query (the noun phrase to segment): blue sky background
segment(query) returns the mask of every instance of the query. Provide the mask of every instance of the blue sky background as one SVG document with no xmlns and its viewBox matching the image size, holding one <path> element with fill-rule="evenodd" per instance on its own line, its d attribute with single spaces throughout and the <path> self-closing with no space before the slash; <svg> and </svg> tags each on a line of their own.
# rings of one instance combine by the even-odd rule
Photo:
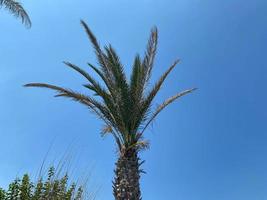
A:
<svg viewBox="0 0 267 200">
<path fill-rule="evenodd" d="M 151 149 L 140 156 L 147 161 L 143 167 L 148 173 L 142 177 L 143 199 L 152 200 L 178 199 L 191 200 L 267 200 L 267 111 L 266 107 L 267 97 L 267 66 L 266 62 L 267 42 L 267 0 L 246 1 L 236 0 L 215 1 L 211 0 L 148 0 L 125 1 L 121 0 L 83 1 L 23 0 L 33 23 L 32 29 L 27 30 L 5 10 L 0 9 L 0 54 L 1 58 L 0 69 L 0 136 L 1 140 L 0 151 L 0 185 L 5 187 L 16 175 L 29 172 L 34 176 L 52 143 L 48 161 L 60 160 L 70 145 L 74 156 L 73 164 L 82 171 L 88 166 L 94 166 L 92 172 L 92 182 L 102 187 L 97 199 L 112 199 L 111 183 L 116 155 L 112 138 L 101 139 L 99 132 L 102 124 L 81 105 L 64 99 L 55 99 L 52 92 L 47 90 L 22 88 L 22 85 L 29 82 L 48 82 L 84 91 L 80 85 L 86 81 L 76 73 L 63 65 L 61 61 L 70 61 L 85 68 L 87 61 L 95 63 L 93 51 L 79 22 L 80 18 L 85 20 L 103 44 L 111 43 L 118 52 L 129 73 L 134 56 L 138 51 L 143 54 L 150 29 L 155 24 L 159 29 L 159 47 L 153 77 L 154 81 L 176 58 L 180 58 L 181 62 L 169 77 L 156 100 L 157 103 L 179 91 L 195 86 L 199 88 L 196 92 L 181 99 L 165 110 L 145 135 L 151 142 Z"/>
</svg>

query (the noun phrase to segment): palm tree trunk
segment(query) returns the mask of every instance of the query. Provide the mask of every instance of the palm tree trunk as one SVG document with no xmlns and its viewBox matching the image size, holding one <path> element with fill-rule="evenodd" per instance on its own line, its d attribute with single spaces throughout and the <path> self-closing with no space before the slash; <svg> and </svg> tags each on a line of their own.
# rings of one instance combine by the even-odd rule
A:
<svg viewBox="0 0 267 200">
<path fill-rule="evenodd" d="M 120 155 L 116 164 L 115 175 L 115 179 L 113 183 L 113 194 L 115 198 L 115 200 L 141 200 L 141 194 L 139 180 L 140 180 L 139 159 L 137 150 L 133 148 L 132 148 L 121 154 Z"/>
</svg>

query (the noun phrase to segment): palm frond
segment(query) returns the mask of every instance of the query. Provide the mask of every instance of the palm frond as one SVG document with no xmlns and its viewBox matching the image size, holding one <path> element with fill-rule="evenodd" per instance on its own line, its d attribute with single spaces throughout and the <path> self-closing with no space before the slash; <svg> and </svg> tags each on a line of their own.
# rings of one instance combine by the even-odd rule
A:
<svg viewBox="0 0 267 200">
<path fill-rule="evenodd" d="M 28 87 L 38 87 L 51 89 L 57 92 L 58 94 L 54 96 L 57 97 L 67 97 L 79 102 L 87 106 L 88 107 L 96 114 L 101 118 L 106 118 L 103 114 L 99 112 L 99 110 L 96 105 L 96 101 L 95 103 L 91 98 L 79 93 L 64 88 L 49 84 L 41 83 L 30 83 L 23 86 Z"/>
<path fill-rule="evenodd" d="M 107 65 L 108 65 L 113 77 L 114 77 L 115 81 L 116 81 L 117 85 L 120 85 L 126 88 L 127 88 L 127 81 L 126 76 L 125 74 L 123 65 L 122 65 L 118 56 L 114 49 L 113 49 L 111 45 L 105 47 L 106 53 Z"/>
<path fill-rule="evenodd" d="M 130 95 L 132 103 L 132 116 L 131 120 L 132 120 L 131 126 L 131 130 L 135 130 L 137 119 L 135 118 L 138 118 L 138 113 L 142 112 L 141 111 L 143 94 L 143 86 L 144 86 L 142 82 L 143 70 L 142 64 L 141 63 L 141 59 L 139 55 L 137 55 L 134 60 L 134 64 L 133 64 L 131 76 L 130 81 Z"/>
<path fill-rule="evenodd" d="M 42 83 L 30 83 L 23 86 L 28 87 L 38 87 L 51 89 L 57 92 L 58 94 L 54 96 L 57 97 L 63 97 L 70 98 L 75 101 L 79 102 L 85 105 L 95 114 L 102 120 L 107 124 L 111 126 L 116 130 L 118 129 L 116 128 L 120 128 L 119 124 L 118 119 L 114 118 L 114 117 L 105 104 L 103 104 L 92 98 L 71 90 L 60 87 L 54 85 Z M 116 141 L 121 141 L 120 137 L 117 133 L 113 133 L 114 137 L 115 137 Z"/>
<path fill-rule="evenodd" d="M 152 101 L 157 94 L 159 90 L 160 90 L 162 85 L 166 79 L 167 77 L 177 64 L 180 61 L 178 60 L 174 62 L 168 69 L 159 79 L 156 83 L 153 88 L 148 94 L 145 100 L 144 99 L 145 104 L 151 104 Z"/>
<path fill-rule="evenodd" d="M 91 83 L 89 84 L 84 84 L 84 88 L 85 87 L 95 92 L 95 94 L 101 97 L 105 103 L 111 114 L 112 112 L 115 120 L 116 118 L 116 121 L 120 121 L 123 119 L 118 116 L 118 109 L 113 101 L 113 98 L 111 98 L 110 94 L 93 78 L 85 71 L 77 66 L 68 62 L 64 62 L 65 64 L 81 74 L 83 76 Z"/>
<path fill-rule="evenodd" d="M 142 96 L 148 82 L 151 76 L 151 73 L 153 66 L 157 48 L 158 32 L 156 27 L 153 27 L 151 31 L 150 37 L 148 41 L 147 47 L 143 61 L 141 61 L 141 59 L 139 55 L 138 54 L 135 58 L 131 76 L 130 83 L 131 93 L 140 100 L 140 96 Z"/>
<path fill-rule="evenodd" d="M 111 83 L 111 79 L 110 70 L 107 65 L 105 57 L 96 38 L 86 23 L 82 20 L 81 19 L 81 23 L 85 30 L 89 39 L 91 42 L 95 50 L 95 53 L 97 57 L 98 61 L 101 66 L 101 69 L 105 75 L 109 80 Z"/>
<path fill-rule="evenodd" d="M 31 26 L 31 21 L 27 13 L 21 4 L 21 3 L 18 2 L 14 0 L 0 0 L 0 6 L 3 6 L 11 12 L 15 17 L 20 18 L 22 22 L 26 27 L 30 28 Z"/>
<path fill-rule="evenodd" d="M 122 96 L 124 95 L 128 95 L 128 91 L 129 87 L 127 83 L 127 80 L 125 72 L 123 67 L 118 56 L 115 51 L 110 45 L 109 47 L 105 47 L 106 53 L 107 54 L 106 56 L 107 64 L 110 70 L 111 76 L 112 74 L 113 84 L 114 84 L 113 86 L 116 91 Z"/>
<path fill-rule="evenodd" d="M 83 76 L 91 83 L 92 87 L 86 87 L 92 90 L 98 94 L 98 95 L 102 97 L 107 95 L 107 93 L 103 87 L 91 76 L 84 70 L 77 66 L 73 64 L 68 62 L 64 62 L 64 64 L 65 64 L 71 68 L 78 72 Z"/>
<path fill-rule="evenodd" d="M 180 60 L 178 60 L 174 62 L 168 69 L 159 79 L 155 84 L 153 88 L 149 91 L 147 95 L 142 102 L 142 106 L 140 112 L 139 111 L 139 116 L 137 117 L 136 128 L 135 126 L 136 130 L 140 124 L 146 120 L 148 113 L 149 115 L 149 110 L 152 104 L 152 102 L 155 97 L 161 88 L 162 85 L 169 74 L 174 68 L 179 61 Z"/>
<path fill-rule="evenodd" d="M 156 117 L 160 112 L 170 104 L 176 100 L 177 99 L 183 96 L 192 92 L 198 88 L 191 88 L 193 89 L 186 90 L 175 95 L 171 97 L 166 100 L 161 104 L 159 105 L 155 111 L 150 117 L 150 118 L 146 124 L 141 132 L 142 135 L 145 130 Z"/>
<path fill-rule="evenodd" d="M 131 76 L 130 81 L 130 90 L 131 98 L 133 98 L 135 104 L 137 102 L 142 98 L 143 92 L 143 81 L 142 83 L 143 72 L 144 70 L 141 63 L 141 59 L 139 55 L 137 55 L 134 60 L 134 64 L 133 64 Z"/>
<path fill-rule="evenodd" d="M 125 125 L 129 124 L 130 122 L 130 112 L 132 109 L 132 105 L 130 100 L 129 91 L 129 84 L 128 86 L 126 75 L 123 67 L 118 56 L 115 51 L 110 44 L 108 47 L 105 47 L 106 52 L 107 56 L 108 62 L 109 67 L 114 78 L 114 81 L 116 86 L 115 88 L 117 96 L 116 101 L 119 106 L 120 111 Z M 124 127 L 129 130 L 129 126 L 128 127 Z"/>
<path fill-rule="evenodd" d="M 144 77 L 144 87 L 146 87 L 146 85 L 148 82 L 151 76 L 151 72 L 153 67 L 155 55 L 156 55 L 157 46 L 158 36 L 158 32 L 156 27 L 152 28 L 149 40 L 148 39 L 147 49 L 145 53 L 145 56 L 142 64 L 144 69 L 145 76 Z"/>
<path fill-rule="evenodd" d="M 90 63 L 87 63 L 89 67 L 95 71 L 99 76 L 105 84 L 109 91 L 112 96 L 114 96 L 116 92 L 113 87 L 113 83 L 112 85 L 109 80 L 105 76 L 99 69 Z"/>
</svg>

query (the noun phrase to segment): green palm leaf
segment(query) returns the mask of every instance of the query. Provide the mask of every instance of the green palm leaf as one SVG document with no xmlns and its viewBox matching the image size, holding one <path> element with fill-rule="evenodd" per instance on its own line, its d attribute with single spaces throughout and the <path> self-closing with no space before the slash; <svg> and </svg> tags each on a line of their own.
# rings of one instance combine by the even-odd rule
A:
<svg viewBox="0 0 267 200">
<path fill-rule="evenodd" d="M 143 133 L 150 124 L 165 107 L 166 109 L 166 107 L 177 99 L 183 96 L 192 92 L 198 88 L 191 88 L 193 89 L 186 90 L 175 95 L 167 99 L 156 108 L 156 109 L 150 117 L 143 129 L 142 128 L 141 134 L 143 134 Z"/>
</svg>

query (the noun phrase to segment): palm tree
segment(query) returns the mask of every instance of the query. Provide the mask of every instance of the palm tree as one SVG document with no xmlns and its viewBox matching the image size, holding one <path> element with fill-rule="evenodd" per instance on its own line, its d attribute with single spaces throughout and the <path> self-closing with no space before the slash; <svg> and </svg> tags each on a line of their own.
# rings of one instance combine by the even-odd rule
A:
<svg viewBox="0 0 267 200">
<path fill-rule="evenodd" d="M 80 21 L 85 30 L 94 48 L 99 64 L 99 68 L 90 63 L 87 65 L 103 80 L 103 85 L 95 80 L 89 73 L 77 66 L 69 62 L 63 62 L 69 67 L 81 74 L 89 82 L 83 86 L 94 93 L 94 97 L 61 87 L 44 83 L 32 83 L 24 85 L 27 87 L 39 87 L 52 89 L 57 92 L 56 97 L 67 97 L 84 105 L 105 123 L 101 134 L 111 134 L 114 138 L 118 148 L 118 159 L 116 163 L 115 176 L 113 183 L 113 193 L 116 200 L 141 200 L 141 195 L 139 181 L 142 171 L 140 167 L 143 162 L 139 157 L 139 151 L 148 147 L 148 143 L 143 136 L 146 129 L 163 109 L 177 99 L 195 90 L 195 88 L 183 91 L 167 99 L 152 111 L 152 102 L 159 91 L 166 78 L 176 65 L 178 60 L 173 63 L 154 85 L 151 89 L 148 85 L 150 79 L 157 47 L 157 41 L 158 33 L 157 28 L 153 28 L 148 42 L 146 51 L 143 60 L 138 54 L 134 60 L 130 80 L 127 80 L 123 67 L 117 54 L 111 45 L 106 46 L 102 50 L 96 38 L 84 21 Z"/>
<path fill-rule="evenodd" d="M 12 0 L 0 0 L 0 7 L 4 7 L 10 11 L 14 16 L 19 18 L 21 19 L 23 24 L 27 27 L 31 27 L 31 21 L 27 13 L 23 7 L 18 1 Z"/>
</svg>

